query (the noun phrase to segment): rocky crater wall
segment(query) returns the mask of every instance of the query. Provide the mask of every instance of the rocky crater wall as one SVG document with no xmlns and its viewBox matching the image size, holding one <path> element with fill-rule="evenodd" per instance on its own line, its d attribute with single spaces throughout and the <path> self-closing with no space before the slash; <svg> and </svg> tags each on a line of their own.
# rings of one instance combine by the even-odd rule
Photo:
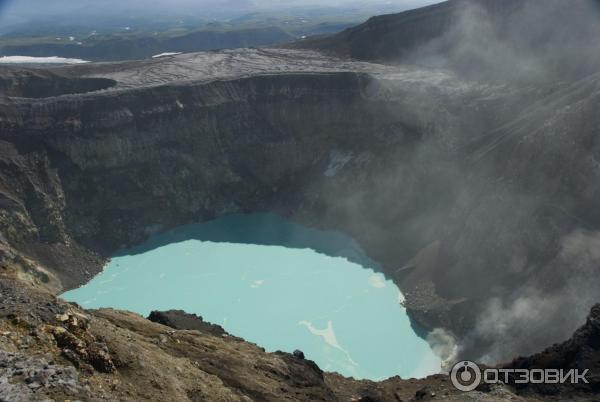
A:
<svg viewBox="0 0 600 402">
<path fill-rule="evenodd" d="M 593 111 L 598 102 L 596 76 L 575 84 L 540 87 L 489 86 L 465 82 L 433 70 L 400 70 L 394 74 L 371 74 L 348 71 L 314 71 L 243 74 L 239 77 L 138 86 L 39 99 L 4 98 L 0 105 L 0 223 L 3 264 L 15 264 L 56 291 L 77 286 L 99 271 L 105 258 L 121 248 L 141 242 L 149 235 L 180 224 L 203 221 L 230 213 L 273 211 L 310 226 L 343 231 L 354 237 L 403 289 L 411 316 L 427 327 L 449 329 L 465 343 L 465 356 L 478 358 L 491 349 L 491 361 L 537 351 L 540 345 L 563 340 L 583 321 L 594 296 L 594 231 L 597 169 L 589 155 L 595 136 Z M 541 311 L 534 307 L 535 317 L 514 316 L 522 302 L 540 307 L 544 298 L 571 310 L 561 326 L 548 325 L 563 310 Z M 518 337 L 513 343 L 494 338 L 497 321 Z M 102 67 L 87 66 L 86 76 L 102 77 Z M 162 65 L 155 63 L 146 67 L 157 75 Z M 521 324 L 524 318 L 533 324 L 525 329 Z M 118 73 L 127 77 L 127 65 Z M 508 342 L 515 350 L 503 349 Z"/>
</svg>

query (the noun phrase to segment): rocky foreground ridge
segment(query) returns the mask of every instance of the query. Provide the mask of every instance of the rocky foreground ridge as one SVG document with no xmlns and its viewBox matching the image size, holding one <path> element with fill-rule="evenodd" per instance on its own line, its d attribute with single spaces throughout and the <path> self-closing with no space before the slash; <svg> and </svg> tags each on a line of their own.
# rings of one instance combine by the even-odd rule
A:
<svg viewBox="0 0 600 402">
<path fill-rule="evenodd" d="M 14 270 L 3 268 L 0 275 L 0 402 L 85 400 L 90 401 L 334 401 L 408 401 L 431 400 L 456 401 L 537 401 L 562 400 L 593 401 L 594 393 L 589 389 L 555 388 L 550 392 L 524 388 L 518 392 L 509 386 L 499 385 L 464 394 L 454 389 L 446 375 L 437 375 L 421 380 L 409 380 L 396 377 L 380 382 L 360 381 L 321 371 L 315 363 L 305 359 L 301 353 L 266 353 L 262 348 L 219 330 L 195 317 L 181 312 L 153 313 L 154 319 L 170 321 L 171 327 L 152 322 L 132 313 L 107 309 L 87 311 L 58 299 L 45 289 L 26 285 L 16 279 Z M 593 359 L 585 362 L 598 368 L 598 316 L 596 308 L 587 325 L 577 334 L 593 332 L 594 342 L 580 343 L 581 335 L 577 335 L 572 342 Z M 554 350 L 571 351 L 572 346 L 555 345 Z M 593 389 L 597 389 L 598 383 L 594 377 Z M 525 363 L 517 361 L 519 367 L 524 367 Z"/>
</svg>

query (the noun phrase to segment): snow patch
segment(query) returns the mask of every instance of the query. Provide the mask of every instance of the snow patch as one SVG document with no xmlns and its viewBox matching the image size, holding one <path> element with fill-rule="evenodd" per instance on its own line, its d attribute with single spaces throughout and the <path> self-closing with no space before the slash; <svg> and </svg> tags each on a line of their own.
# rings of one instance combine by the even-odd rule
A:
<svg viewBox="0 0 600 402">
<path fill-rule="evenodd" d="M 74 64 L 89 63 L 89 61 L 84 60 L 80 59 L 76 59 L 64 58 L 55 56 L 47 57 L 41 57 L 19 56 L 2 56 L 0 59 L 0 64 L 34 64 L 32 63 L 41 64 Z"/>
<path fill-rule="evenodd" d="M 165 53 L 156 54 L 158 55 L 153 55 L 152 58 L 158 58 L 170 56 L 181 54 L 181 52 L 163 52 Z"/>
</svg>

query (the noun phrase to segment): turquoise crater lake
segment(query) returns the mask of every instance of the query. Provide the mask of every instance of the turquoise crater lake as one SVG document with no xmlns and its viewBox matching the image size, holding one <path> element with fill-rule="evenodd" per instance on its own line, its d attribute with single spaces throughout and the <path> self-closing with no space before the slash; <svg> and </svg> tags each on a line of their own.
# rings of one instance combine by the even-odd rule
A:
<svg viewBox="0 0 600 402">
<path fill-rule="evenodd" d="M 264 347 L 268 351 L 300 349 L 325 371 L 335 371 L 347 376 L 377 380 L 397 375 L 406 378 L 426 376 L 440 371 L 440 360 L 432 351 L 427 342 L 416 334 L 401 303 L 402 296 L 397 286 L 379 273 L 377 264 L 366 256 L 354 240 L 340 233 L 315 230 L 291 223 L 273 214 L 230 215 L 207 223 L 184 226 L 153 237 L 143 244 L 115 255 L 104 271 L 83 287 L 64 293 L 62 297 L 88 308 L 109 307 L 133 311 L 146 316 L 153 310 L 181 309 L 201 315 L 207 321 L 222 325 L 228 332 Z"/>
</svg>

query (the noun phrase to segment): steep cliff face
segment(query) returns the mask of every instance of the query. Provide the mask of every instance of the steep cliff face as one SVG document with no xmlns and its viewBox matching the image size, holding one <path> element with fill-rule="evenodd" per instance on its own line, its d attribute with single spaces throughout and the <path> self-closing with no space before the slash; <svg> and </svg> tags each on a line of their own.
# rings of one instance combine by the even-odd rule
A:
<svg viewBox="0 0 600 402">
<path fill-rule="evenodd" d="M 26 238 L 23 231 L 7 233 L 9 244 L 66 244 L 73 240 L 105 255 L 123 246 L 138 242 L 153 232 L 181 223 L 204 220 L 230 212 L 296 207 L 298 190 L 317 172 L 322 175 L 324 160 L 329 156 L 328 143 L 334 148 L 358 139 L 367 128 L 388 124 L 391 117 L 384 109 L 374 115 L 368 111 L 382 107 L 382 101 L 368 102 L 361 93 L 372 80 L 357 72 L 299 72 L 282 75 L 259 75 L 222 81 L 208 80 L 183 86 L 140 86 L 94 94 L 42 99 L 38 101 L 12 98 L 4 103 L 2 123 L 8 162 L 15 165 L 15 177 L 6 169 L 7 191 L 19 188 L 16 183 L 26 182 L 34 191 L 24 188 L 11 197 L 21 202 L 22 209 L 8 218 L 7 228 L 15 225 L 14 216 L 25 216 L 32 236 Z M 40 173 L 19 165 L 41 164 Z M 281 199 L 282 189 L 287 189 L 288 200 Z M 63 279 L 75 285 L 77 279 L 69 277 Z M 126 86 L 138 85 L 127 81 Z"/>
<path fill-rule="evenodd" d="M 100 73 L 119 82 L 114 90 L 96 93 L 34 100 L 11 98 L 4 103 L 2 120 L 3 136 L 14 164 L 29 163 L 30 159 L 43 159 L 42 174 L 53 171 L 55 179 L 44 179 L 45 186 L 32 184 L 45 198 L 39 202 L 54 212 L 41 212 L 38 206 L 25 207 L 22 213 L 29 218 L 32 235 L 43 244 L 67 243 L 73 240 L 105 255 L 123 246 L 138 242 L 153 232 L 181 223 L 204 220 L 230 212 L 271 210 L 298 211 L 313 197 L 307 185 L 332 182 L 327 173 L 337 154 L 364 154 L 364 163 L 374 163 L 370 150 L 411 147 L 421 135 L 418 116 L 398 114 L 388 89 L 364 72 L 390 73 L 382 66 L 336 64 L 310 53 L 303 55 L 313 59 L 307 63 L 296 54 L 247 51 L 242 57 L 236 53 L 188 56 L 160 62 L 99 66 L 110 71 Z M 8 239 L 11 244 L 30 244 L 33 238 L 21 239 L 16 234 Z M 32 199 L 24 191 L 12 198 L 27 200 Z M 420 78 L 408 70 L 404 75 L 407 79 Z M 63 71 L 85 71 L 89 76 L 88 66 Z M 35 172 L 28 181 L 41 181 Z M 240 58 L 252 66 L 239 67 Z M 47 215 L 54 215 L 56 222 L 48 222 Z M 181 86 L 185 78 L 197 80 Z"/>
</svg>

